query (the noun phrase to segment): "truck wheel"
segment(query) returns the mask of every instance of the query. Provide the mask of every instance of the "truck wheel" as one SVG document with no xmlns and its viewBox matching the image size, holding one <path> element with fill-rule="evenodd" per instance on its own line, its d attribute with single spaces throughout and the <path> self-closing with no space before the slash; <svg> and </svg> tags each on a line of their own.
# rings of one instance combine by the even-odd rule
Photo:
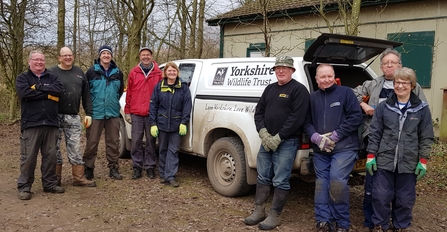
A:
<svg viewBox="0 0 447 232">
<path fill-rule="evenodd" d="M 237 137 L 225 137 L 219 139 L 212 144 L 207 159 L 207 171 L 208 177 L 215 191 L 224 196 L 233 197 L 243 195 L 250 191 L 251 186 L 247 184 L 246 175 L 246 165 L 245 156 L 242 143 Z"/>
<path fill-rule="evenodd" d="M 128 150 L 127 149 L 126 145 L 128 138 L 124 120 L 121 117 L 120 119 L 120 123 L 119 144 L 119 157 L 124 159 L 128 159 L 131 158 L 130 155 L 130 151 Z"/>
</svg>

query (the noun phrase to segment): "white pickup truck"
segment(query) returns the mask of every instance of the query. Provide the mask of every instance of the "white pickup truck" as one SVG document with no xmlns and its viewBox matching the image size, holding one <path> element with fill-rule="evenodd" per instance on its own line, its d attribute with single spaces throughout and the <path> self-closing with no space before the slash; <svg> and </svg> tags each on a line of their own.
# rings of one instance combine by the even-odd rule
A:
<svg viewBox="0 0 447 232">
<path fill-rule="evenodd" d="M 265 58 L 234 58 L 174 60 L 178 64 L 182 81 L 189 84 L 192 97 L 193 106 L 187 135 L 183 137 L 180 149 L 182 153 L 203 157 L 207 159 L 207 170 L 209 179 L 214 189 L 221 195 L 233 197 L 247 193 L 256 182 L 257 175 L 256 168 L 256 158 L 261 142 L 255 127 L 254 118 L 255 107 L 264 89 L 268 84 L 276 82 L 275 74 L 271 68 L 276 60 L 273 56 Z M 304 57 L 294 57 L 294 64 L 296 71 L 292 77 L 305 85 L 310 93 L 318 88 L 315 80 L 316 66 L 320 63 L 330 63 L 334 65 L 336 76 L 341 84 L 352 87 L 362 84 L 366 80 L 378 77 L 373 70 L 363 63 L 375 57 L 388 47 L 392 48 L 401 45 L 396 42 L 343 35 L 323 34 L 309 47 Z M 298 174 L 304 181 L 313 181 L 315 177 L 313 172 L 312 155 L 308 139 L 303 135 L 300 148 L 297 153 L 294 165 L 294 173 Z M 121 136 L 121 150 L 122 156 L 130 150 L 131 126 L 122 119 Z M 366 157 L 361 157 L 352 172 L 364 171 Z M 124 119 L 125 93 L 121 99 L 122 115 Z M 163 70 L 163 64 L 159 66 Z"/>
</svg>

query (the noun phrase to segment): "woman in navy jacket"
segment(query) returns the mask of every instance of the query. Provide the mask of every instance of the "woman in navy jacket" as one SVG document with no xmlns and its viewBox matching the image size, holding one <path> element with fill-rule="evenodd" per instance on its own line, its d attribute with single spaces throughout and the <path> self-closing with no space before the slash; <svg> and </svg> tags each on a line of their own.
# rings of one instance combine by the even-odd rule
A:
<svg viewBox="0 0 447 232">
<path fill-rule="evenodd" d="M 158 137 L 159 151 L 159 162 L 160 182 L 168 184 L 173 187 L 178 187 L 179 183 L 176 181 L 175 176 L 178 170 L 179 163 L 178 152 L 182 136 L 186 135 L 187 131 L 187 124 L 189 123 L 192 106 L 191 95 L 188 85 L 186 83 L 182 83 L 179 77 L 179 67 L 173 62 L 168 62 L 165 66 L 163 72 L 163 78 L 155 87 L 151 97 L 150 106 L 149 117 L 151 128 L 151 136 Z"/>
</svg>

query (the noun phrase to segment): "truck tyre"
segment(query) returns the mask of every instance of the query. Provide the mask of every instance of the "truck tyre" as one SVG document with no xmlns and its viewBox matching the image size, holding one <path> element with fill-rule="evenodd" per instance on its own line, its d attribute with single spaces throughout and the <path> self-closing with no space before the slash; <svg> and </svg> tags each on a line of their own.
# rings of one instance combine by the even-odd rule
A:
<svg viewBox="0 0 447 232">
<path fill-rule="evenodd" d="M 127 141 L 129 140 L 128 138 L 124 120 L 123 118 L 120 118 L 120 122 L 119 145 L 119 157 L 124 159 L 128 159 L 132 157 L 130 157 L 130 152 L 127 148 L 126 144 L 130 144 L 131 143 Z"/>
<path fill-rule="evenodd" d="M 208 177 L 215 191 L 224 196 L 231 197 L 240 196 L 246 194 L 251 188 L 251 186 L 247 184 L 246 175 L 246 164 L 244 151 L 242 143 L 237 137 L 224 137 L 215 141 L 210 148 L 207 160 L 207 171 Z"/>
</svg>

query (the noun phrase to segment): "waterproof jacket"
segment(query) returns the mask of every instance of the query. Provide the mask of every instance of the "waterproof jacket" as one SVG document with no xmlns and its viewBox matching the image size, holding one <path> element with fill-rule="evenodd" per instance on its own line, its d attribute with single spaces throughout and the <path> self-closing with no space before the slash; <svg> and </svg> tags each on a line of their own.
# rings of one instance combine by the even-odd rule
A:
<svg viewBox="0 0 447 232">
<path fill-rule="evenodd" d="M 42 126 L 53 126 L 58 127 L 58 121 L 57 117 L 58 113 L 58 102 L 48 98 L 48 95 L 50 95 L 58 97 L 62 95 L 63 89 L 64 87 L 58 76 L 50 72 L 46 69 L 42 75 L 38 78 L 29 68 L 27 72 L 20 73 L 16 79 L 16 89 L 18 96 L 21 100 L 21 131 L 31 127 Z M 30 86 L 36 85 L 34 91 Z"/>
<path fill-rule="evenodd" d="M 335 131 L 340 139 L 331 153 L 346 151 L 358 150 L 360 141 L 358 134 L 358 129 L 363 120 L 360 106 L 351 88 L 334 84 L 330 87 L 324 90 L 319 89 L 316 91 L 310 94 L 310 104 L 305 123 L 305 133 L 310 137 L 315 133 L 323 134 Z M 310 143 L 314 151 L 320 153 L 331 154 L 320 150 L 316 144 Z"/>
<path fill-rule="evenodd" d="M 353 89 L 359 103 L 363 101 L 363 96 L 369 96 L 369 100 L 368 100 L 367 104 L 374 108 L 376 108 L 379 104 L 379 96 L 382 89 L 385 81 L 385 77 L 383 75 L 375 79 L 366 81 L 362 84 Z M 369 127 L 373 117 L 369 115 L 365 115 L 363 128 L 362 129 L 362 138 L 365 138 L 369 133 Z M 413 91 L 422 101 L 427 102 L 426 98 L 420 85 L 417 83 Z"/>
<path fill-rule="evenodd" d="M 99 120 L 111 118 L 120 116 L 120 105 L 119 100 L 124 91 L 123 75 L 113 60 L 111 62 L 107 72 L 104 69 L 100 64 L 99 58 L 95 60 L 95 64 L 87 70 L 86 75 L 89 82 L 90 91 L 92 102 L 92 118 Z"/>
<path fill-rule="evenodd" d="M 139 64 L 133 68 L 129 74 L 126 95 L 126 104 L 124 110 L 125 114 L 133 114 L 141 116 L 149 116 L 149 105 L 153 90 L 156 85 L 162 78 L 162 73 L 158 66 L 156 62 L 152 61 L 152 68 L 147 75 L 143 72 L 141 65 Z"/>
<path fill-rule="evenodd" d="M 387 100 L 380 103 L 376 109 L 370 126 L 369 143 L 367 149 L 368 153 L 375 155 L 378 168 L 394 172 L 397 166 L 398 173 L 414 173 L 420 158 L 428 159 L 431 151 L 431 147 L 434 137 L 431 114 L 427 103 L 420 100 L 415 93 L 411 92 L 410 96 L 408 109 L 404 112 L 399 109 L 396 94 L 393 92 Z"/>
<path fill-rule="evenodd" d="M 190 115 L 192 107 L 192 103 L 190 91 L 188 86 L 180 81 L 178 76 L 172 88 L 167 85 L 167 79 L 165 78 L 156 85 L 153 92 L 150 103 L 150 110 L 149 117 L 150 125 L 152 126 L 156 125 L 160 131 L 171 132 L 179 131 L 179 125 L 183 124 L 187 125 L 190 120 Z"/>
</svg>

